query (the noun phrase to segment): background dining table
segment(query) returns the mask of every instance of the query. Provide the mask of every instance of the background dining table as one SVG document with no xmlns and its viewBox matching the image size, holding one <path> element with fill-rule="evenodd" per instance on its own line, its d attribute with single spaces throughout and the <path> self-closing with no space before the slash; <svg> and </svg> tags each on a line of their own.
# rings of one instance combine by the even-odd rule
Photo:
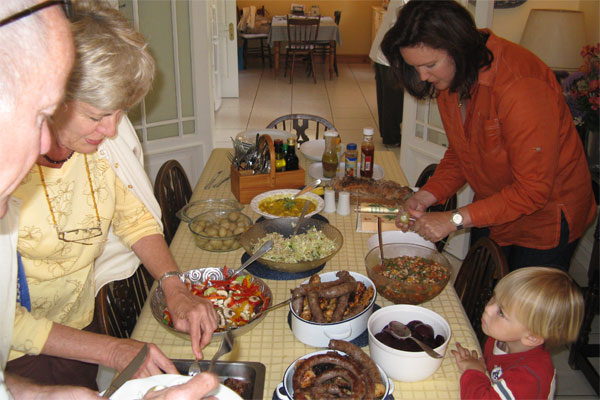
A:
<svg viewBox="0 0 600 400">
<path fill-rule="evenodd" d="M 279 63 L 281 42 L 288 42 L 287 21 L 286 16 L 275 16 L 273 17 L 268 39 L 269 45 L 273 47 L 275 60 L 274 67 L 274 77 L 278 77 L 279 67 Z M 317 41 L 328 41 L 332 42 L 332 48 L 334 44 L 341 45 L 341 38 L 339 29 L 331 16 L 322 16 L 320 22 Z M 331 78 L 334 71 L 334 60 L 333 56 L 329 56 L 329 74 Z"/>
<path fill-rule="evenodd" d="M 262 321 L 250 331 L 237 338 L 233 351 L 222 357 L 222 361 L 243 361 L 260 362 L 266 366 L 264 399 L 271 399 L 288 366 L 299 357 L 320 349 L 303 344 L 295 338 L 287 322 L 289 308 L 282 307 L 266 315 Z M 454 399 L 460 397 L 459 371 L 449 349 L 455 349 L 455 343 L 459 342 L 468 348 L 480 350 L 475 334 L 466 316 L 452 284 L 448 284 L 441 294 L 421 305 L 442 315 L 450 324 L 452 334 L 446 355 L 440 368 L 430 377 L 422 381 L 410 383 L 394 381 L 395 389 L 393 395 L 395 399 Z M 368 251 L 367 240 L 373 233 L 356 233 L 356 212 L 346 216 L 330 213 L 321 214 L 343 233 L 344 245 L 336 256 L 326 264 L 322 272 L 348 270 L 366 275 L 364 258 Z M 196 268 L 226 266 L 236 268 L 241 264 L 243 249 L 221 253 L 205 251 L 197 247 L 186 223 L 181 223 L 170 247 L 179 268 L 183 271 Z M 166 355 L 173 359 L 194 359 L 189 340 L 170 332 L 152 317 L 149 298 L 142 311 L 132 335 L 133 339 L 157 344 Z M 227 184 L 205 190 L 205 186 L 219 170 L 230 171 L 227 156 L 233 149 L 218 148 L 213 151 L 195 188 L 191 201 L 212 198 L 235 198 Z M 384 169 L 384 178 L 409 185 L 393 152 L 375 151 L 375 162 Z M 293 280 L 262 279 L 269 285 L 273 295 L 273 305 L 290 297 L 290 290 L 298 286 L 305 278 Z M 203 350 L 205 358 L 209 359 L 216 351 L 220 341 L 214 340 Z M 379 295 L 374 303 L 382 308 L 393 304 Z M 255 221 L 259 216 L 247 204 L 243 211 Z M 307 171 L 311 162 L 299 154 L 300 166 Z M 307 172 L 306 182 L 313 181 Z M 368 353 L 368 345 L 362 348 Z"/>
</svg>

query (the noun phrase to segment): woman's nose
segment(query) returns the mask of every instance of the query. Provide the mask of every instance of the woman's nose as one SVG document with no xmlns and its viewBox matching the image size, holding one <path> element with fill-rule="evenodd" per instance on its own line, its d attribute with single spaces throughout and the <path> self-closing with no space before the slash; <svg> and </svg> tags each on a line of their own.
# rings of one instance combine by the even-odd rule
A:
<svg viewBox="0 0 600 400">
<path fill-rule="evenodd" d="M 424 68 L 419 68 L 418 70 L 419 76 L 421 81 L 427 81 L 430 75 Z"/>
<path fill-rule="evenodd" d="M 112 137 L 116 135 L 117 131 L 117 126 L 120 119 L 119 115 L 116 113 L 111 115 L 103 117 L 99 123 L 97 130 L 105 136 L 108 137 Z"/>
</svg>

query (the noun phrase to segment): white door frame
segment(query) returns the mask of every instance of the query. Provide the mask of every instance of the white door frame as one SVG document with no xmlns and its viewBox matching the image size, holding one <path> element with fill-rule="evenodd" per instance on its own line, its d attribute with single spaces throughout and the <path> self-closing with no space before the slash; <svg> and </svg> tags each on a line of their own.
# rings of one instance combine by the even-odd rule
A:
<svg viewBox="0 0 600 400">
<path fill-rule="evenodd" d="M 400 164 L 411 186 L 413 186 L 422 170 L 429 164 L 438 163 L 443 158 L 446 148 L 442 146 L 423 139 L 416 136 L 417 125 L 424 126 L 427 130 L 426 123 L 417 121 L 417 101 L 412 96 L 405 92 L 404 98 L 402 126 L 402 140 L 400 156 Z M 450 234 L 450 239 L 445 249 L 449 253 L 462 260 L 468 252 L 470 235 L 468 231 L 464 230 Z M 474 15 L 476 25 L 481 28 L 491 27 L 493 16 L 493 1 L 485 0 L 476 0 Z M 457 194 L 458 206 L 463 206 L 473 201 L 473 190 L 466 184 Z M 464 6 L 468 8 L 468 0 L 459 0 Z"/>
</svg>

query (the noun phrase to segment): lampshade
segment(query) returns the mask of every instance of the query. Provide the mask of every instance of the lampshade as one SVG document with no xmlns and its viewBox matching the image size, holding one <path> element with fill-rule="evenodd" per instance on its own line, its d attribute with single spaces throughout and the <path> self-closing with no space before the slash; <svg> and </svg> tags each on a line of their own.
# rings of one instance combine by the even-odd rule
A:
<svg viewBox="0 0 600 400">
<path fill-rule="evenodd" d="M 521 40 L 520 44 L 534 53 L 552 69 L 572 71 L 577 70 L 583 62 L 580 52 L 586 43 L 583 12 L 567 10 L 531 9 Z"/>
</svg>

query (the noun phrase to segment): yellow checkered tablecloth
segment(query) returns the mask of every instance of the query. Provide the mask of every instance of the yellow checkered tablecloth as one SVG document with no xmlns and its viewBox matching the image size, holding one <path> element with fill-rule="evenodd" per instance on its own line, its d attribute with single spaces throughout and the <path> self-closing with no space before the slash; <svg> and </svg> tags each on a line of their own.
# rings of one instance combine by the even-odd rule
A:
<svg viewBox="0 0 600 400">
<path fill-rule="evenodd" d="M 264 398 L 271 399 L 274 391 L 282 379 L 286 368 L 298 357 L 317 350 L 296 340 L 287 323 L 288 308 L 284 307 L 270 313 L 252 330 L 236 339 L 234 350 L 221 359 L 227 361 L 249 361 L 260 362 L 266 366 Z M 431 377 L 420 382 L 406 383 L 395 381 L 394 399 L 460 399 L 459 374 L 454 358 L 448 351 L 440 369 Z M 352 212 L 348 217 L 335 214 L 324 214 L 344 235 L 344 244 L 342 250 L 324 267 L 323 272 L 342 270 L 354 271 L 365 275 L 364 258 L 368 251 L 367 240 L 373 234 L 356 232 L 356 214 Z M 236 269 L 241 263 L 243 249 L 225 253 L 207 252 L 195 246 L 193 237 L 186 224 L 181 224 L 170 248 L 181 270 L 187 270 L 201 267 L 226 265 Z M 440 313 L 449 323 L 453 332 L 448 349 L 453 349 L 457 341 L 469 348 L 480 350 L 475 335 L 452 285 L 448 285 L 441 294 L 431 301 L 421 305 Z M 192 359 L 193 355 L 189 341 L 170 333 L 153 318 L 148 301 L 143 309 L 131 338 L 157 344 L 168 357 L 176 359 Z M 193 192 L 192 200 L 215 198 L 234 198 L 228 182 L 218 188 L 205 190 L 205 186 L 218 170 L 229 171 L 229 164 L 226 156 L 230 149 L 214 149 Z M 376 163 L 383 168 L 386 179 L 408 184 L 393 152 L 375 152 Z M 273 291 L 273 305 L 290 297 L 290 290 L 296 287 L 302 280 L 264 280 Z M 219 342 L 208 345 L 204 350 L 205 357 L 210 358 L 215 353 Z M 379 295 L 375 303 L 383 307 L 393 304 Z M 260 216 L 246 206 L 243 211 L 255 220 Z M 300 156 L 303 169 L 308 170 L 309 161 Z M 313 180 L 307 175 L 307 182 Z"/>
</svg>

